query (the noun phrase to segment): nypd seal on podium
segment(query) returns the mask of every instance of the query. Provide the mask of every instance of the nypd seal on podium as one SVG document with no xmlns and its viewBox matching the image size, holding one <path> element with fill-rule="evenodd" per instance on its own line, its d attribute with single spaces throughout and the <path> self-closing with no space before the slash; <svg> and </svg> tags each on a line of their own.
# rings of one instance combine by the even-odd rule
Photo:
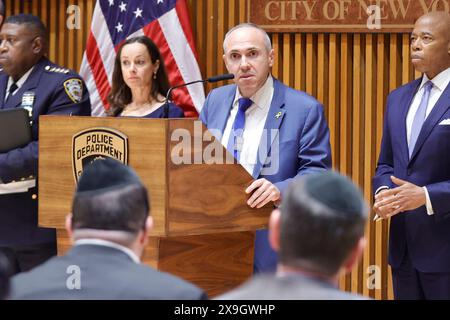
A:
<svg viewBox="0 0 450 320">
<path fill-rule="evenodd" d="M 121 132 L 110 128 L 98 127 L 96 128 L 90 128 L 77 133 L 73 136 L 72 143 L 72 164 L 75 182 L 77 182 L 85 167 L 94 161 L 108 157 L 115 159 L 126 165 L 128 164 L 128 137 Z"/>
</svg>

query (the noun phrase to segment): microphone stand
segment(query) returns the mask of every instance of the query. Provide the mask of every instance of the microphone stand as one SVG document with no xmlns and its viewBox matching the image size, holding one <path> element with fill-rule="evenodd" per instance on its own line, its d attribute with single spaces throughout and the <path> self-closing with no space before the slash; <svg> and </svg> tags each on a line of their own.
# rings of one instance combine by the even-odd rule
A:
<svg viewBox="0 0 450 320">
<path fill-rule="evenodd" d="M 166 95 L 165 100 L 164 107 L 163 118 L 169 119 L 169 102 L 170 96 L 173 90 L 181 87 L 197 83 L 204 82 L 208 81 L 208 79 L 200 79 L 202 80 L 198 80 L 182 84 L 171 87 L 169 89 Z"/>
<path fill-rule="evenodd" d="M 193 84 L 202 82 L 203 83 L 208 82 L 212 83 L 225 80 L 230 80 L 234 78 L 234 74 L 224 74 L 222 75 L 216 76 L 205 79 L 197 80 L 190 82 L 170 87 L 166 95 L 165 99 L 163 114 L 163 118 L 169 119 L 169 99 L 172 91 L 175 89 Z"/>
</svg>

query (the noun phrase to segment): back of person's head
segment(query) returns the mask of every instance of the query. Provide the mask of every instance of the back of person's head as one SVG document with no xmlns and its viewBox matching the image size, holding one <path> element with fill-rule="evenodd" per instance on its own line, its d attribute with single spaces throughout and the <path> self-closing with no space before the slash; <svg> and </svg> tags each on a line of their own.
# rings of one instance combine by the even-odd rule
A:
<svg viewBox="0 0 450 320">
<path fill-rule="evenodd" d="M 9 287 L 10 287 L 9 283 L 11 274 L 11 270 L 8 261 L 4 255 L 0 253 L 0 300 L 6 299 L 9 293 Z"/>
<path fill-rule="evenodd" d="M 352 258 L 351 266 L 357 260 L 364 246 L 364 229 L 368 214 L 368 209 L 361 192 L 348 178 L 331 171 L 320 173 L 310 174 L 294 180 L 283 197 L 279 214 L 278 245 L 280 263 L 285 266 L 328 276 L 335 276 L 348 261 L 356 250 L 357 254 Z"/>
<path fill-rule="evenodd" d="M 128 234 L 131 241 L 142 231 L 146 231 L 147 221 L 149 218 L 149 200 L 147 190 L 135 172 L 129 167 L 117 161 L 110 158 L 106 158 L 95 161 L 85 168 L 79 180 L 73 201 L 71 221 L 71 229 L 75 238 L 83 234 L 83 230 L 93 231 L 100 235 L 108 234 L 107 231 L 114 231 L 118 234 Z"/>
</svg>

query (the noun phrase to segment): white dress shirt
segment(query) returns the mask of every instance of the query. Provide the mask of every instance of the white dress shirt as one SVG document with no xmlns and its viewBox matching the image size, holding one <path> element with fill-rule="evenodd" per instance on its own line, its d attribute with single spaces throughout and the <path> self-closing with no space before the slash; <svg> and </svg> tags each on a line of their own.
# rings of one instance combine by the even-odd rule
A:
<svg viewBox="0 0 450 320">
<path fill-rule="evenodd" d="M 240 163 L 247 171 L 251 176 L 257 162 L 259 142 L 263 133 L 266 120 L 273 96 L 274 90 L 273 83 L 273 79 L 270 74 L 263 86 L 250 98 L 254 103 L 245 111 L 245 124 L 243 134 L 243 141 L 242 150 L 240 154 Z M 238 100 L 242 97 L 238 89 L 236 92 L 231 111 L 227 121 L 225 129 L 221 141 L 222 145 L 227 146 L 232 128 L 238 109 Z"/>
<path fill-rule="evenodd" d="M 75 241 L 74 245 L 76 246 L 83 245 L 95 245 L 108 247 L 116 249 L 120 251 L 121 251 L 127 255 L 136 263 L 140 263 L 140 260 L 138 256 L 130 249 L 117 243 L 105 240 L 99 239 L 83 239 Z"/>
</svg>

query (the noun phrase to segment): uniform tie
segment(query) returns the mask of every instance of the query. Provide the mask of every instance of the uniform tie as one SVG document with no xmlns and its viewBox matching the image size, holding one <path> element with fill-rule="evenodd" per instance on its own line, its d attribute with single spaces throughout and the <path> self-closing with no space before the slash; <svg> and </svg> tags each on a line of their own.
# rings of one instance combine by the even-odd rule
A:
<svg viewBox="0 0 450 320">
<path fill-rule="evenodd" d="M 10 98 L 13 94 L 18 88 L 17 84 L 14 82 L 10 87 L 8 91 L 8 96 L 5 102 L 6 103 Z"/>
</svg>

